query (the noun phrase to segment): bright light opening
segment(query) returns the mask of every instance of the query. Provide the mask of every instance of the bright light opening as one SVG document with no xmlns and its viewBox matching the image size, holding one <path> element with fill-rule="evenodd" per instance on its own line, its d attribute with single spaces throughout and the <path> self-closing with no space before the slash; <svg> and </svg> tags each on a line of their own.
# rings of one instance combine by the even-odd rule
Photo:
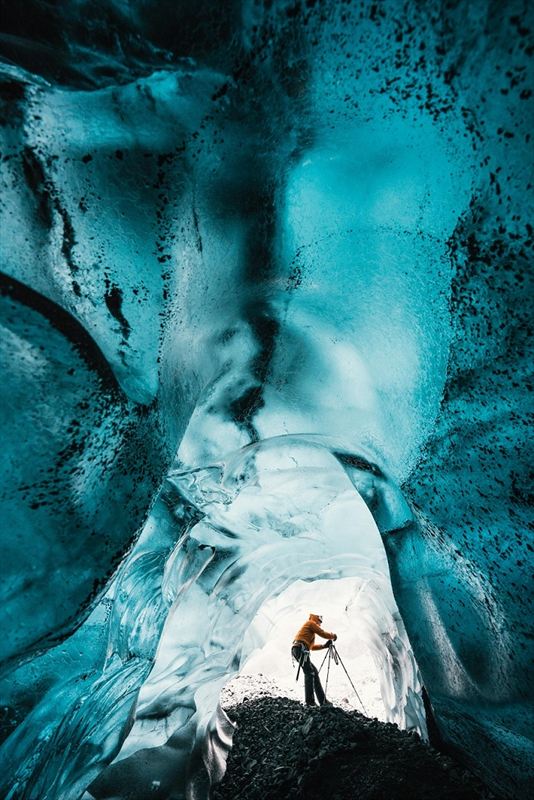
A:
<svg viewBox="0 0 534 800">
<path fill-rule="evenodd" d="M 304 695 L 303 674 L 296 683 L 297 669 L 291 658 L 290 648 L 296 632 L 312 611 L 323 615 L 323 628 L 339 635 L 336 645 L 344 665 L 362 701 L 367 715 L 385 721 L 387 716 L 381 694 L 377 660 L 367 642 L 368 619 L 357 612 L 369 590 L 369 580 L 356 578 L 346 578 L 334 581 L 324 580 L 307 583 L 299 580 L 277 597 L 266 602 L 254 619 L 245 638 L 245 649 L 268 631 L 269 638 L 262 647 L 253 651 L 244 664 L 239 675 L 226 686 L 221 695 L 223 704 L 228 705 L 261 692 L 279 694 L 302 702 Z M 364 711 L 341 665 L 332 663 L 328 672 L 328 655 L 326 649 L 311 653 L 312 662 L 321 669 L 320 678 L 329 700 L 340 707 Z M 324 643 L 324 639 L 316 637 L 316 644 Z"/>
</svg>

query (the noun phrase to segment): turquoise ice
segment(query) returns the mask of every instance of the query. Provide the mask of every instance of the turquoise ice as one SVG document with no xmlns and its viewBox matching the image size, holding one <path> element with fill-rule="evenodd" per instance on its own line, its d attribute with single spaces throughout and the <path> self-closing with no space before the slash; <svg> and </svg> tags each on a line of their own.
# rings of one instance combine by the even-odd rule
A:
<svg viewBox="0 0 534 800">
<path fill-rule="evenodd" d="M 3 595 L 2 616 L 3 795 L 10 798 L 124 797 L 133 778 L 163 797 L 207 797 L 209 782 L 221 774 L 232 731 L 216 706 L 218 688 L 244 659 L 243 638 L 259 606 L 296 580 L 366 574 L 379 589 L 369 601 L 369 631 L 382 666 L 392 720 L 425 732 L 420 686 L 425 685 L 442 738 L 499 791 L 514 797 L 526 791 L 532 759 L 532 548 L 528 513 L 531 251 L 531 16 L 520 2 L 399 3 L 228 2 L 214 16 L 209 2 L 65 2 L 60 10 L 34 1 L 24 14 L 8 8 L 2 60 L 2 274 L 1 278 Z M 358 527 L 354 503 L 375 525 Z"/>
</svg>

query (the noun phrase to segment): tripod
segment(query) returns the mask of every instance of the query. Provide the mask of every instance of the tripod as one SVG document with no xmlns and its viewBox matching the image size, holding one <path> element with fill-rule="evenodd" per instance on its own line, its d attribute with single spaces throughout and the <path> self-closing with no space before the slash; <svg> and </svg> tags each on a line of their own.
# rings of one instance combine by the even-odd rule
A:
<svg viewBox="0 0 534 800">
<path fill-rule="evenodd" d="M 323 660 L 319 669 L 319 674 L 325 662 L 328 658 L 327 671 L 327 675 L 325 683 L 325 695 L 326 695 L 328 684 L 330 669 L 330 667 L 333 660 L 336 665 L 341 665 L 354 692 L 360 704 L 365 715 L 367 716 L 366 710 L 353 682 L 350 677 L 344 664 L 334 643 L 332 641 L 328 647 L 328 651 Z"/>
</svg>

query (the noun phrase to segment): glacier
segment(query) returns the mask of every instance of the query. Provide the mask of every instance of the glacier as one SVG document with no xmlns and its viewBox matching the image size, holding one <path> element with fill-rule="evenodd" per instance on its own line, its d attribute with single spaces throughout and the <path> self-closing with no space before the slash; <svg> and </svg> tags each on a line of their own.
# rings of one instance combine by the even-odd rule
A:
<svg viewBox="0 0 534 800">
<path fill-rule="evenodd" d="M 441 740 L 504 797 L 525 797 L 533 777 L 532 519 L 529 513 L 532 245 L 532 12 L 524 2 L 300 0 L 231 0 L 223 4 L 184 0 L 66 0 L 58 5 L 32 0 L 5 6 L 0 85 L 2 130 L 1 163 L 2 489 L 1 794 L 12 800 L 206 797 L 223 772 L 233 728 L 216 702 L 220 688 L 269 633 L 250 628 L 260 607 L 295 581 L 363 577 L 369 592 L 354 613 L 365 618 L 389 720 L 427 735 L 421 688 L 424 684 Z"/>
</svg>

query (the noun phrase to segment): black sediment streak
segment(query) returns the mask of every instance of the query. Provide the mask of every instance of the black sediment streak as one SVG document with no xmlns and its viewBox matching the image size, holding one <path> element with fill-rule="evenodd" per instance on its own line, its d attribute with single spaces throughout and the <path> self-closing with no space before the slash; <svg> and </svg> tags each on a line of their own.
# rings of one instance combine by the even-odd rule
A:
<svg viewBox="0 0 534 800">
<path fill-rule="evenodd" d="M 334 455 L 342 465 L 352 467 L 362 471 L 369 472 L 378 477 L 385 477 L 383 473 L 377 465 L 366 460 L 358 456 L 337 451 L 332 454 Z"/>
<path fill-rule="evenodd" d="M 7 275 L 0 272 L 0 296 L 7 297 L 36 311 L 46 318 L 51 325 L 68 339 L 83 359 L 89 368 L 97 374 L 104 389 L 122 394 L 114 374 L 102 352 L 96 343 L 84 327 L 68 312 L 48 298 Z"/>
<path fill-rule="evenodd" d="M 193 221 L 196 237 L 196 242 L 199 253 L 202 254 L 203 250 L 203 246 L 202 239 L 200 232 L 198 215 L 195 207 L 193 205 L 192 215 L 193 213 Z"/>
<path fill-rule="evenodd" d="M 263 388 L 268 376 L 272 355 L 274 351 L 279 325 L 268 302 L 262 296 L 261 288 L 274 273 L 275 267 L 273 252 L 273 245 L 275 234 L 274 201 L 274 185 L 270 175 L 265 176 L 260 168 L 254 184 L 247 193 L 247 202 L 252 204 L 255 221 L 250 234 L 245 263 L 245 280 L 253 289 L 254 298 L 247 303 L 244 309 L 244 314 L 259 346 L 258 352 L 252 361 L 251 366 L 253 385 L 248 387 L 244 393 L 233 401 L 229 409 L 235 422 L 243 426 L 253 442 L 259 438 L 252 420 L 254 416 L 264 405 Z"/>
<path fill-rule="evenodd" d="M 65 208 L 62 206 L 58 198 L 56 196 L 54 203 L 56 210 L 62 219 L 63 225 L 62 253 L 71 271 L 72 272 L 76 272 L 78 267 L 74 260 L 72 251 L 76 244 L 76 240 L 73 226 L 69 215 Z"/>
<path fill-rule="evenodd" d="M 48 180 L 41 162 L 33 149 L 29 147 L 25 147 L 22 153 L 22 164 L 24 177 L 31 192 L 37 201 L 37 212 L 40 220 L 44 226 L 48 231 L 52 229 L 53 225 L 53 204 Z"/>
<path fill-rule="evenodd" d="M 122 335 L 125 340 L 128 339 L 131 329 L 130 325 L 122 311 L 122 307 L 123 297 L 121 289 L 117 285 L 113 284 L 108 287 L 105 293 L 104 298 L 107 308 L 112 315 L 119 323 Z"/>
<path fill-rule="evenodd" d="M 52 229 L 54 222 L 54 210 L 61 219 L 63 228 L 61 252 L 71 272 L 75 273 L 79 270 L 73 256 L 73 249 L 76 244 L 75 232 L 70 216 L 61 201 L 52 181 L 46 174 L 44 167 L 35 150 L 30 147 L 25 147 L 22 153 L 22 159 L 23 173 L 28 187 L 36 199 L 38 217 L 48 232 Z"/>
</svg>

